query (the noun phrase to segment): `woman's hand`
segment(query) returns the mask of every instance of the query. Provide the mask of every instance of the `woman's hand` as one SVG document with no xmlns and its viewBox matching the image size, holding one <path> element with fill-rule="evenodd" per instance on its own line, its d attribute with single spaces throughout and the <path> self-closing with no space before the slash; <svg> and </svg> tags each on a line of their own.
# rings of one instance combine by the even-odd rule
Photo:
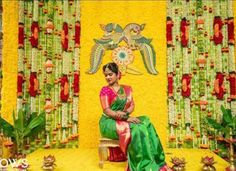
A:
<svg viewBox="0 0 236 171">
<path fill-rule="evenodd" d="M 122 111 L 116 111 L 117 116 L 118 118 L 122 118 L 122 117 L 126 116 L 126 113 Z"/>
<path fill-rule="evenodd" d="M 137 118 L 135 117 L 129 117 L 127 120 L 127 122 L 138 124 L 142 122 Z"/>
</svg>

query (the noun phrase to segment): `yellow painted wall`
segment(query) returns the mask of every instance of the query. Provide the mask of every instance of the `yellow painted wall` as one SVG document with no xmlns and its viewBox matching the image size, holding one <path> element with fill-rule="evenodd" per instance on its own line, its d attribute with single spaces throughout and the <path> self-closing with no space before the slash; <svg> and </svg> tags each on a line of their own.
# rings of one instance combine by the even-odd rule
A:
<svg viewBox="0 0 236 171">
<path fill-rule="evenodd" d="M 142 62 L 141 56 L 135 52 L 135 61 L 133 65 L 140 69 L 144 74 L 140 76 L 127 75 L 122 78 L 121 83 L 133 86 L 135 105 L 136 103 L 135 115 L 139 115 L 144 114 L 150 117 L 155 126 L 163 144 L 166 145 L 167 135 L 167 101 L 166 90 L 167 86 L 166 73 L 166 55 L 165 32 L 166 6 L 166 1 L 131 1 L 127 2 L 117 1 L 82 1 L 81 6 L 81 25 L 82 29 L 81 36 L 81 55 L 80 59 L 81 79 L 80 81 L 81 85 L 79 111 L 80 109 L 79 117 L 80 147 L 97 147 L 99 136 L 98 122 L 102 112 L 99 100 L 99 92 L 102 86 L 106 85 L 101 69 L 95 75 L 89 75 L 85 74 L 89 67 L 90 50 L 93 45 L 93 38 L 100 38 L 104 32 L 100 29 L 99 24 L 106 24 L 112 22 L 120 24 L 123 28 L 127 24 L 133 22 L 141 24 L 143 23 L 147 24 L 142 34 L 149 38 L 153 38 L 153 44 L 157 54 L 157 69 L 160 75 L 153 76 L 147 73 Z M 4 34 L 3 55 L 3 78 L 2 101 L 2 116 L 9 121 L 13 121 L 11 114 L 16 105 L 17 54 L 18 22 L 18 1 L 3 1 L 3 30 Z M 110 61 L 111 52 L 106 52 L 102 65 Z M 236 2 L 234 2 L 234 14 L 236 19 Z"/>
</svg>

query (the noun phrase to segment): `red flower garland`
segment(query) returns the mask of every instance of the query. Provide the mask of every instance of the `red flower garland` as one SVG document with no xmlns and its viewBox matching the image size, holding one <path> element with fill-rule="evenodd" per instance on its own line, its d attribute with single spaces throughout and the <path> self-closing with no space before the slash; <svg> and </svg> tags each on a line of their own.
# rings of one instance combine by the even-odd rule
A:
<svg viewBox="0 0 236 171">
<path fill-rule="evenodd" d="M 75 47 L 79 47 L 80 45 L 80 34 L 81 30 L 80 23 L 79 21 L 75 23 Z"/>
<path fill-rule="evenodd" d="M 23 72 L 19 72 L 17 78 L 17 96 L 20 97 L 22 96 L 23 92 L 23 83 L 25 82 Z"/>
<path fill-rule="evenodd" d="M 173 40 L 172 33 L 172 28 L 174 25 L 173 21 L 172 21 L 171 17 L 167 17 L 166 28 L 166 35 L 167 45 L 172 45 L 173 42 L 171 41 Z"/>
<path fill-rule="evenodd" d="M 173 96 L 174 85 L 173 74 L 172 73 L 168 73 L 168 96 Z"/>
<path fill-rule="evenodd" d="M 215 45 L 221 44 L 223 39 L 222 29 L 223 23 L 221 19 L 221 17 L 217 16 L 214 18 L 213 30 L 214 28 L 214 33 L 213 40 L 215 43 Z"/>
<path fill-rule="evenodd" d="M 232 99 L 236 99 L 236 72 L 234 71 L 232 72 L 230 72 L 229 77 L 229 79 L 228 79 L 230 83 L 230 98 Z"/>
<path fill-rule="evenodd" d="M 29 93 L 31 97 L 35 97 L 37 94 L 38 90 L 38 86 L 37 73 L 36 72 L 32 72 L 30 73 L 29 86 Z"/>
<path fill-rule="evenodd" d="M 23 48 L 24 46 L 24 24 L 23 23 L 19 23 L 18 28 L 18 46 L 19 48 Z"/>
<path fill-rule="evenodd" d="M 180 27 L 181 35 L 181 41 L 182 47 L 186 47 L 188 46 L 189 34 L 188 36 L 189 32 L 189 24 L 187 20 L 185 19 L 187 18 L 183 18 L 181 21 Z"/>
<path fill-rule="evenodd" d="M 229 20 L 227 22 L 228 36 L 228 44 L 230 44 L 234 45 L 235 41 L 234 32 L 234 19 L 235 18 L 231 17 L 227 19 Z"/>
<path fill-rule="evenodd" d="M 69 97 L 69 83 L 67 75 L 63 75 L 61 79 L 61 88 L 60 97 L 62 102 L 67 102 Z"/>
<path fill-rule="evenodd" d="M 38 22 L 34 21 L 33 22 L 31 26 L 31 30 L 32 36 L 31 35 L 30 40 L 32 47 L 33 47 L 37 48 L 38 44 L 38 37 L 39 27 Z"/>
<path fill-rule="evenodd" d="M 191 78 L 189 74 L 184 74 L 182 77 L 182 96 L 185 97 L 190 97 L 191 93 L 191 83 L 190 85 L 191 81 Z"/>
<path fill-rule="evenodd" d="M 69 27 L 68 29 L 68 23 L 64 22 L 63 25 L 63 27 L 61 35 L 61 42 L 62 48 L 65 52 L 66 50 L 67 52 L 69 43 L 68 38 L 68 31 Z"/>
<path fill-rule="evenodd" d="M 224 87 L 223 85 L 224 77 L 223 73 L 218 72 L 216 75 L 216 77 L 214 83 L 214 92 L 217 98 L 217 99 L 222 100 L 223 100 L 224 92 Z"/>
<path fill-rule="evenodd" d="M 74 75 L 73 87 L 74 91 L 74 96 L 78 96 L 79 94 L 80 87 L 79 86 L 79 73 L 80 72 L 76 71 L 75 70 Z"/>
</svg>

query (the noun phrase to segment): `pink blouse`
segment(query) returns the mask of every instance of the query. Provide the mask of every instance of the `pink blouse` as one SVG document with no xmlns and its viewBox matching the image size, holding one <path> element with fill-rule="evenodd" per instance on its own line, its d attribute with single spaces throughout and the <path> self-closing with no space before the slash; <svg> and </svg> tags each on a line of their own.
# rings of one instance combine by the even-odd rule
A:
<svg viewBox="0 0 236 171">
<path fill-rule="evenodd" d="M 107 107 L 108 109 L 114 101 L 118 98 L 118 94 L 113 89 L 108 86 L 105 86 L 101 89 L 100 94 L 100 100 L 102 108 L 104 111 Z M 134 105 L 132 94 L 132 88 L 130 86 L 122 85 L 120 86 L 124 88 L 124 89 L 127 100 L 124 110 L 125 111 L 132 105 Z"/>
</svg>

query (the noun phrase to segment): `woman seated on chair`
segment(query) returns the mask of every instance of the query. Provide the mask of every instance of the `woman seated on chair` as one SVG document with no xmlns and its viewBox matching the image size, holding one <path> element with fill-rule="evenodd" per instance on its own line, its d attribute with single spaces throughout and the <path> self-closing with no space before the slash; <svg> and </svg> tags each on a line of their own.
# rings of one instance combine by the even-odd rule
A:
<svg viewBox="0 0 236 171">
<path fill-rule="evenodd" d="M 99 122 L 101 135 L 108 138 L 113 139 L 119 139 L 120 147 L 123 153 L 127 156 L 128 160 L 127 170 L 134 171 L 164 171 L 169 170 L 165 162 L 165 157 L 163 149 L 161 143 L 157 134 L 154 127 L 147 116 L 133 117 L 131 115 L 134 109 L 134 102 L 132 96 L 132 90 L 130 86 L 124 85 L 120 85 L 118 81 L 120 77 L 120 73 L 118 67 L 115 63 L 109 63 L 103 66 L 103 72 L 108 85 L 102 88 L 100 94 L 100 98 L 103 111 L 103 114 Z"/>
</svg>

